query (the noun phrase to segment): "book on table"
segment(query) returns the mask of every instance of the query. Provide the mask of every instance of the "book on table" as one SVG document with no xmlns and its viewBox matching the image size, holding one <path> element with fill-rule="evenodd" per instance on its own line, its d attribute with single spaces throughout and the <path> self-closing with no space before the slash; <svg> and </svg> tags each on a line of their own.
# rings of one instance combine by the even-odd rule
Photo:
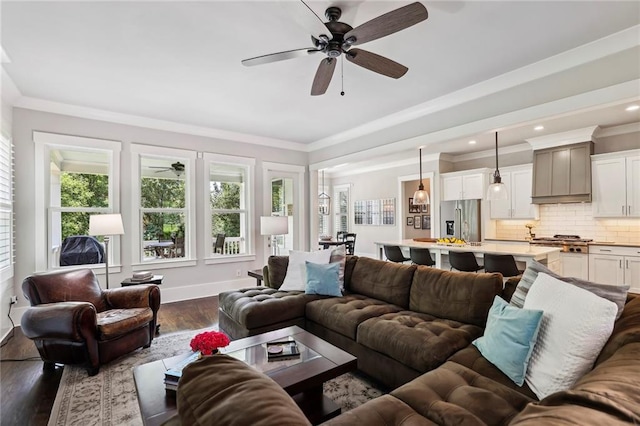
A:
<svg viewBox="0 0 640 426">
<path fill-rule="evenodd" d="M 298 358 L 300 357 L 300 352 L 296 342 L 293 340 L 285 340 L 281 341 L 267 342 L 267 358 L 269 362 L 276 361 Z"/>
<path fill-rule="evenodd" d="M 180 379 L 183 370 L 186 366 L 200 358 L 200 352 L 194 352 L 189 356 L 178 363 L 171 368 L 165 371 L 165 377 L 164 381 L 166 389 L 174 391 L 177 389 L 179 379 Z"/>
</svg>

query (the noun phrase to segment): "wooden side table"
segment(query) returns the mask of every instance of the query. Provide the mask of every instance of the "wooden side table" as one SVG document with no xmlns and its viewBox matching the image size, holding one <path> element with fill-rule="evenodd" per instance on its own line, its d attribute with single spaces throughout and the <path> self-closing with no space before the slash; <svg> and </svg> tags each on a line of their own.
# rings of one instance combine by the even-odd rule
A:
<svg viewBox="0 0 640 426">
<path fill-rule="evenodd" d="M 135 281 L 131 278 L 127 278 L 122 281 L 121 284 L 122 287 L 144 284 L 151 284 L 162 285 L 163 275 L 154 275 L 151 279 L 143 281 Z M 160 324 L 156 324 L 156 335 L 160 335 Z"/>
</svg>

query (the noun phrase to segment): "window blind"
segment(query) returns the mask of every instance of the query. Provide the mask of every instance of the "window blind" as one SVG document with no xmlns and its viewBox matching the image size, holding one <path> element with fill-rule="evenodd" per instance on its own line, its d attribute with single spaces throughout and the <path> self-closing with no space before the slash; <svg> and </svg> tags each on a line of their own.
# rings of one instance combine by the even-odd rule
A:
<svg viewBox="0 0 640 426">
<path fill-rule="evenodd" d="M 14 262 L 13 253 L 14 232 L 13 225 L 13 166 L 14 162 L 13 155 L 13 148 L 10 140 L 4 136 L 0 136 L 0 272 L 2 272 L 2 279 L 6 279 L 12 276 L 12 267 Z"/>
</svg>

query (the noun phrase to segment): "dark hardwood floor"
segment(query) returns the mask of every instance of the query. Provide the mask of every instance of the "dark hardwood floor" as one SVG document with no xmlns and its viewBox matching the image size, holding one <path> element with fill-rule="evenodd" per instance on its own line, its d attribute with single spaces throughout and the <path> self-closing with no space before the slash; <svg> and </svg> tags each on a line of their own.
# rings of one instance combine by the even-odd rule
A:
<svg viewBox="0 0 640 426">
<path fill-rule="evenodd" d="M 18 326 L 14 331 L 15 335 L 0 350 L 0 382 L 0 425 L 22 425 L 46 426 L 62 375 L 62 366 L 51 372 L 44 372 L 39 356 L 34 344 L 22 334 L 21 330 Z M 208 297 L 174 303 L 162 304 L 158 314 L 161 335 L 213 326 L 218 324 L 218 297 Z M 36 358 L 28 361 L 6 361 L 12 359 L 26 359 L 32 357 Z"/>
</svg>

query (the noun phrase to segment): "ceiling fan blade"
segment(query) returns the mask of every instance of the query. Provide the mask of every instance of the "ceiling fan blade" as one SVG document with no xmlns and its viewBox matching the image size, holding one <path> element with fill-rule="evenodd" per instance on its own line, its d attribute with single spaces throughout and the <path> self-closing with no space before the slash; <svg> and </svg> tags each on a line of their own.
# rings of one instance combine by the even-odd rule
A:
<svg viewBox="0 0 640 426">
<path fill-rule="evenodd" d="M 318 52 L 318 50 L 314 48 L 304 48 L 300 49 L 297 49 L 286 51 L 269 54 L 247 59 L 241 61 L 242 64 L 246 66 L 252 66 L 275 62 L 299 57 L 306 56 L 310 54 Z"/>
<path fill-rule="evenodd" d="M 311 92 L 311 96 L 323 95 L 326 91 L 329 85 L 332 78 L 337 61 L 335 58 L 324 58 L 320 63 L 313 82 Z"/>
<path fill-rule="evenodd" d="M 387 58 L 365 50 L 354 48 L 346 52 L 346 59 L 353 63 L 362 67 L 383 75 L 397 79 L 403 76 L 408 70 L 408 68 L 394 61 Z"/>
<path fill-rule="evenodd" d="M 344 35 L 344 40 L 350 45 L 356 45 L 364 43 L 389 35 L 407 28 L 429 18 L 426 7 L 419 2 L 416 2 L 379 16 L 351 30 Z"/>
<path fill-rule="evenodd" d="M 321 38 L 320 36 L 324 35 L 328 40 L 332 40 L 332 35 L 328 28 L 325 25 L 323 21 L 304 1 L 300 0 L 300 1 L 283 0 L 279 2 L 281 6 L 293 19 L 296 23 L 317 39 Z"/>
</svg>

